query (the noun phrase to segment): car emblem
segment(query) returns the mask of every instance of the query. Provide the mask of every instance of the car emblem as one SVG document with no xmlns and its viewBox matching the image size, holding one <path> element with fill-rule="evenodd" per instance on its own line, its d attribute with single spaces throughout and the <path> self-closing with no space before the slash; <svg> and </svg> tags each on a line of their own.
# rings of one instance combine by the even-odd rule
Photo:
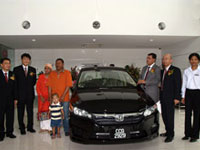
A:
<svg viewBox="0 0 200 150">
<path fill-rule="evenodd" d="M 124 121 L 124 115 L 115 115 L 115 121 L 120 122 Z"/>
</svg>

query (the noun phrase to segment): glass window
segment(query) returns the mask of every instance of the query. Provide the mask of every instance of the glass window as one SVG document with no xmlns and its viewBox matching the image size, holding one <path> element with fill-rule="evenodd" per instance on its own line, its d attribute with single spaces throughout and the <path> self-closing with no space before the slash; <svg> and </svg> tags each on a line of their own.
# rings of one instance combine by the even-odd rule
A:
<svg viewBox="0 0 200 150">
<path fill-rule="evenodd" d="M 100 69 L 98 70 L 91 70 L 83 71 L 80 76 L 80 78 L 78 84 L 78 88 L 115 88 L 123 88 L 123 87 L 127 88 L 131 88 L 136 86 L 136 84 L 135 82 L 127 72 L 122 70 L 101 69 Z"/>
</svg>

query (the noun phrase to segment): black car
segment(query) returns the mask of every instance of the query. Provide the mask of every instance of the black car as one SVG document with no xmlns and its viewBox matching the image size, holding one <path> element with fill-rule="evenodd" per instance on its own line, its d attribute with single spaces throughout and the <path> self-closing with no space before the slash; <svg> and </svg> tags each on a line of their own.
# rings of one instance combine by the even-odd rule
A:
<svg viewBox="0 0 200 150">
<path fill-rule="evenodd" d="M 122 68 L 112 67 L 91 67 L 89 68 L 85 68 L 81 70 L 75 87 L 72 96 L 71 100 L 70 123 L 70 138 L 74 141 L 84 143 L 109 142 L 122 142 L 144 138 L 150 138 L 158 136 L 159 124 L 159 118 L 158 111 L 153 107 L 154 103 L 152 99 L 147 95 L 144 92 L 141 87 L 139 87 L 131 76 L 126 70 Z"/>
</svg>

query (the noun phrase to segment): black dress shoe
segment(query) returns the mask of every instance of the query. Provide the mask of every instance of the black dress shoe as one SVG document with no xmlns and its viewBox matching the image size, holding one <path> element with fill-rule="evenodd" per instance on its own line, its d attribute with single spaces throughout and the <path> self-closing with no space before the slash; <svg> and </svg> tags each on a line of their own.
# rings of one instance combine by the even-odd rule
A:
<svg viewBox="0 0 200 150">
<path fill-rule="evenodd" d="M 25 135 L 26 133 L 26 131 L 24 130 L 20 130 L 21 134 L 21 135 Z"/>
<path fill-rule="evenodd" d="M 4 140 L 5 135 L 0 135 L 0 142 Z"/>
<path fill-rule="evenodd" d="M 189 140 L 189 137 L 185 136 L 181 139 L 184 140 Z"/>
<path fill-rule="evenodd" d="M 10 138 L 16 138 L 16 136 L 12 133 L 10 134 L 5 135 Z"/>
<path fill-rule="evenodd" d="M 165 140 L 165 144 L 166 143 L 172 142 L 174 138 L 172 136 L 168 136 Z"/>
<path fill-rule="evenodd" d="M 196 142 L 197 142 L 197 139 L 195 138 L 191 138 L 190 141 L 191 143 Z"/>
<path fill-rule="evenodd" d="M 32 133 L 35 133 L 37 131 L 32 128 L 30 129 L 28 129 L 26 130 Z"/>
<path fill-rule="evenodd" d="M 0 137 L 0 142 L 4 140 L 4 137 Z"/>
<path fill-rule="evenodd" d="M 161 133 L 160 136 L 162 137 L 166 137 L 167 135 L 167 133 Z"/>
</svg>

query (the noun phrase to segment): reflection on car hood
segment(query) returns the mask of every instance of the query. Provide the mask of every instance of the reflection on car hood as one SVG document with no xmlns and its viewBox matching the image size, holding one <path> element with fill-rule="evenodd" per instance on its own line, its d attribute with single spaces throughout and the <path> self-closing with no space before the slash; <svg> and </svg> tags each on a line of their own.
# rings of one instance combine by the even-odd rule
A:
<svg viewBox="0 0 200 150">
<path fill-rule="evenodd" d="M 104 90 L 98 91 L 83 91 L 75 92 L 72 97 L 72 102 L 75 102 L 74 105 L 89 112 L 90 113 L 124 113 L 137 112 L 143 109 L 147 106 L 147 104 L 142 96 L 139 96 L 138 92 L 136 89 L 133 89 L 129 90 L 122 90 L 108 91 Z"/>
</svg>

